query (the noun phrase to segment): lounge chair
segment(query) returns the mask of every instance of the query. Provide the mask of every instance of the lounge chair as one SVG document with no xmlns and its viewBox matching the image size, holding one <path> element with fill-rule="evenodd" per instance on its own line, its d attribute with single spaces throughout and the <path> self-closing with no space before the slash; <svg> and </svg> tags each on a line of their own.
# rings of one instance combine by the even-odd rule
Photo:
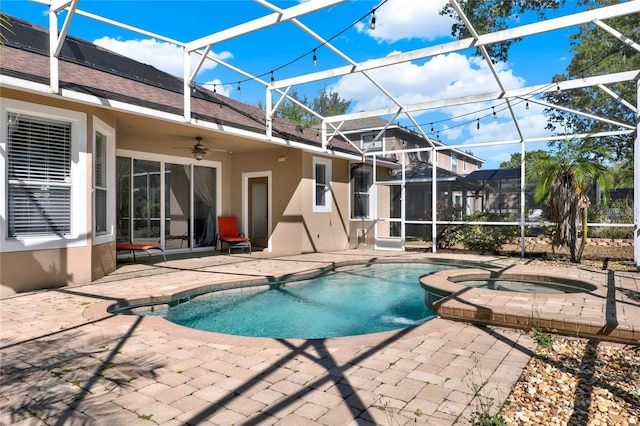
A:
<svg viewBox="0 0 640 426">
<path fill-rule="evenodd" d="M 133 254 L 134 262 L 136 261 L 136 251 L 144 251 L 150 256 L 153 254 L 148 250 L 161 250 L 165 263 L 166 261 L 166 255 L 164 250 L 160 244 L 136 244 L 132 243 L 130 239 L 119 239 L 116 243 L 116 251 L 128 251 Z"/>
<path fill-rule="evenodd" d="M 222 244 L 225 243 L 228 245 L 228 253 L 230 256 L 232 247 L 242 247 L 243 249 L 248 248 L 251 254 L 251 243 L 249 238 L 245 237 L 243 233 L 239 233 L 236 216 L 218 216 L 218 238 L 220 242 L 220 249 L 222 252 Z"/>
</svg>

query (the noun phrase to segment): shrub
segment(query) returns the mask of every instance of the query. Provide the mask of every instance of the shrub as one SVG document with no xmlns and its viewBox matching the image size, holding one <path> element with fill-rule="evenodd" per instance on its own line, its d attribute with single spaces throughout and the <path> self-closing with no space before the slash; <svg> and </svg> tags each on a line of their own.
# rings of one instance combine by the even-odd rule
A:
<svg viewBox="0 0 640 426">
<path fill-rule="evenodd" d="M 609 223 L 632 224 L 634 221 L 632 205 L 624 200 L 617 200 L 608 205 L 602 204 L 590 207 L 588 211 L 588 220 L 592 223 Z M 633 228 L 629 227 L 608 227 L 593 227 L 589 228 L 589 237 L 597 238 L 620 239 L 629 239 L 633 238 Z"/>
<path fill-rule="evenodd" d="M 453 225 L 444 229 L 438 243 L 439 247 L 444 248 L 448 248 L 453 247 L 456 243 L 461 243 L 466 249 L 482 253 L 499 253 L 503 245 L 511 241 L 519 235 L 519 227 L 511 225 L 490 225 L 464 224 L 462 225 Z M 510 214 L 475 212 L 464 219 L 469 222 L 505 222 L 513 220 Z"/>
</svg>

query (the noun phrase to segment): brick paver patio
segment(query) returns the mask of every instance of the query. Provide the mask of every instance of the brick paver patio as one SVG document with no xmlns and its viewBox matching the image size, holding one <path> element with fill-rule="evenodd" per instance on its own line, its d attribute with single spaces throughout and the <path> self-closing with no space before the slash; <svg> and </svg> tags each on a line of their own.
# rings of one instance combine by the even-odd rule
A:
<svg viewBox="0 0 640 426">
<path fill-rule="evenodd" d="M 479 403 L 473 387 L 486 381 L 482 394 L 494 397 L 499 405 L 507 396 L 536 347 L 529 334 L 513 329 L 475 325 L 438 318 L 416 327 L 371 335 L 314 340 L 253 338 L 223 335 L 183 328 L 158 317 L 107 314 L 106 307 L 122 300 L 162 299 L 198 287 L 214 287 L 226 282 L 272 280 L 326 267 L 334 262 L 384 259 L 425 260 L 434 255 L 354 250 L 345 252 L 289 256 L 261 253 L 171 259 L 167 262 L 126 264 L 110 275 L 91 284 L 19 294 L 1 299 L 1 357 L 0 424 L 36 425 L 113 424 L 312 425 L 424 424 L 429 425 L 466 424 Z M 613 301 L 619 323 L 639 328 L 638 301 L 640 277 L 629 273 L 615 283 L 619 286 Z M 466 259 L 500 262 L 497 258 L 467 256 Z M 602 315 L 612 308 L 600 297 Z M 590 312 L 597 309 L 594 301 L 588 302 Z"/>
</svg>

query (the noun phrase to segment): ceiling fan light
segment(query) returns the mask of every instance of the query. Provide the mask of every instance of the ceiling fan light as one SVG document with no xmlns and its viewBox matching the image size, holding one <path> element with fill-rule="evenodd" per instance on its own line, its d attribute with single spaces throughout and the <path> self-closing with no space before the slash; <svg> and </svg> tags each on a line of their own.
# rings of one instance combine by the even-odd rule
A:
<svg viewBox="0 0 640 426">
<path fill-rule="evenodd" d="M 203 159 L 204 157 L 204 153 L 202 152 L 197 151 L 193 153 L 195 159 L 199 161 Z"/>
</svg>

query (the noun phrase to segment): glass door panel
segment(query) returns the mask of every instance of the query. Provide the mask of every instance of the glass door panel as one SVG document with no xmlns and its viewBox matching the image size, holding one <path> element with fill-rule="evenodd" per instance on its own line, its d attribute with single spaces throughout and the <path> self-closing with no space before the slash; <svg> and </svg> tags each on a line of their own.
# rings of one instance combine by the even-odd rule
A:
<svg viewBox="0 0 640 426">
<path fill-rule="evenodd" d="M 190 165 L 185 165 L 165 163 L 165 250 L 173 249 L 186 248 L 191 248 L 190 227 L 190 207 L 191 203 L 190 196 Z"/>
<path fill-rule="evenodd" d="M 216 169 L 207 167 L 198 166 L 194 166 L 194 233 L 195 247 L 200 247 L 213 246 L 215 242 L 216 228 L 216 189 L 217 185 L 216 178 Z"/>
<path fill-rule="evenodd" d="M 160 163 L 156 162 L 134 159 L 133 166 L 133 243 L 159 243 L 160 239 L 161 209 Z"/>
<path fill-rule="evenodd" d="M 131 158 L 123 157 L 117 157 L 117 161 L 116 165 L 117 169 L 117 196 L 116 204 L 117 214 L 117 239 L 120 241 L 129 241 L 131 238 Z"/>
</svg>

